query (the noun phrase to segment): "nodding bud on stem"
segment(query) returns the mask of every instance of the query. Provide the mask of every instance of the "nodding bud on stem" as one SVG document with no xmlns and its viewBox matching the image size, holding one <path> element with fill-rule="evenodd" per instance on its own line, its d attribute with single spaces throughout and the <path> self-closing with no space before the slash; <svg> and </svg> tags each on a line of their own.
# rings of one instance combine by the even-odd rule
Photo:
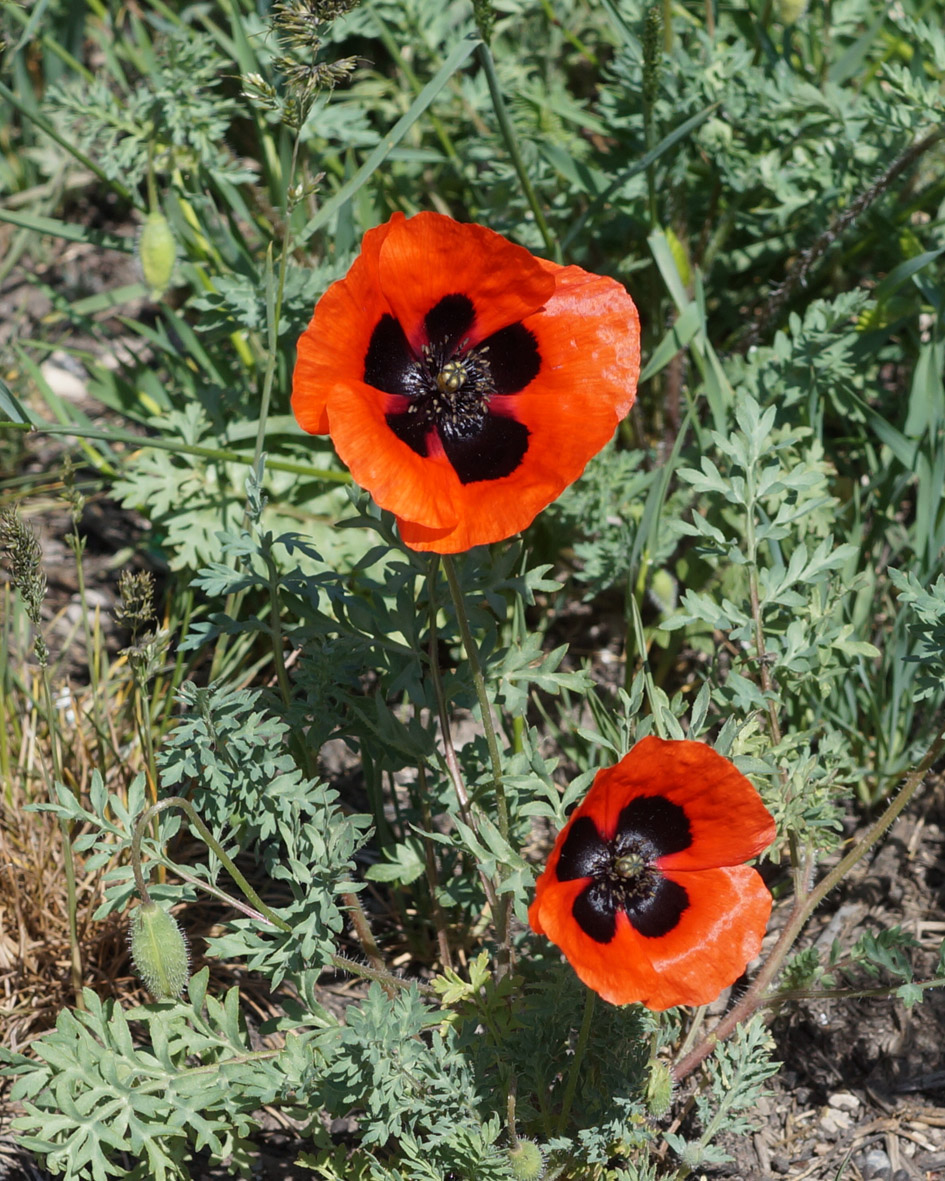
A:
<svg viewBox="0 0 945 1181">
<path fill-rule="evenodd" d="M 149 901 L 138 906 L 132 913 L 130 921 L 130 942 L 133 961 L 138 974 L 150 993 L 158 1000 L 175 999 L 182 993 L 189 979 L 189 955 L 186 941 L 175 919 L 155 903 Z"/>
<path fill-rule="evenodd" d="M 540 1181 L 544 1174 L 544 1159 L 540 1148 L 534 1141 L 523 1139 L 518 1141 L 517 1147 L 508 1149 L 508 1157 L 511 1167 L 511 1172 L 517 1181 Z"/>
</svg>

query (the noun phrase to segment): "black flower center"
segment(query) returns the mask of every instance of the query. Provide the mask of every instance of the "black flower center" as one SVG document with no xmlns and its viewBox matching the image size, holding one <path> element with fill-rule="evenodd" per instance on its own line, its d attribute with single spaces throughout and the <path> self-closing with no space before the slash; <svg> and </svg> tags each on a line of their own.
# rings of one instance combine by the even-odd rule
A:
<svg viewBox="0 0 945 1181">
<path fill-rule="evenodd" d="M 467 295 L 453 294 L 441 298 L 423 319 L 427 341 L 418 357 L 411 349 L 400 323 L 390 314 L 383 315 L 372 333 L 365 361 L 364 382 L 394 396 L 385 418 L 393 433 L 422 458 L 442 448 L 463 484 L 500 478 L 511 474 L 521 463 L 528 449 L 529 429 L 506 411 L 500 413 L 491 400 L 497 395 L 513 395 L 524 389 L 537 375 L 542 364 L 535 336 L 520 323 L 507 326 L 470 349 L 468 336 L 475 318 L 475 307 Z"/>
<path fill-rule="evenodd" d="M 684 809 L 661 796 L 635 798 L 620 812 L 613 840 L 604 839 L 590 815 L 574 820 L 560 853 L 555 873 L 560 881 L 588 878 L 592 879 L 573 902 L 573 916 L 585 933 L 599 943 L 610 943 L 616 932 L 617 912 L 622 909 L 639 934 L 656 939 L 674 929 L 690 902 L 685 888 L 666 878 L 654 863 L 661 857 L 687 848 L 692 842 L 690 827 Z"/>
</svg>

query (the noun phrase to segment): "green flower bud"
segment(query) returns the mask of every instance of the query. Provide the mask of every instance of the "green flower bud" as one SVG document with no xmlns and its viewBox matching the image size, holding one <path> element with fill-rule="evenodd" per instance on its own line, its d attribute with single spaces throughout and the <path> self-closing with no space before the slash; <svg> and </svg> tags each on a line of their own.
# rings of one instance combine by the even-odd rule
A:
<svg viewBox="0 0 945 1181">
<path fill-rule="evenodd" d="M 669 1068 L 667 1064 L 659 1060 L 650 1062 L 650 1074 L 646 1090 L 646 1101 L 649 1112 L 652 1117 L 658 1119 L 665 1115 L 671 1105 L 673 1086 L 673 1079 Z"/>
<path fill-rule="evenodd" d="M 544 1160 L 540 1147 L 533 1141 L 525 1139 L 519 1141 L 517 1147 L 508 1149 L 508 1156 L 511 1166 L 512 1173 L 517 1181 L 540 1181 L 544 1174 Z"/>
<path fill-rule="evenodd" d="M 132 913 L 130 921 L 130 946 L 136 971 L 150 993 L 157 999 L 174 999 L 182 993 L 189 979 L 189 955 L 186 941 L 175 919 L 154 902 L 140 904 Z"/>
<path fill-rule="evenodd" d="M 139 236 L 138 245 L 138 257 L 144 279 L 150 290 L 152 299 L 159 299 L 170 285 L 177 253 L 175 238 L 166 217 L 160 211 L 149 213 Z"/>
<path fill-rule="evenodd" d="M 668 614 L 675 610 L 678 600 L 678 590 L 676 580 L 670 572 L 664 569 L 657 569 L 652 576 L 650 586 L 650 596 L 655 605 L 664 613 Z"/>
<path fill-rule="evenodd" d="M 785 25 L 792 25 L 805 13 L 809 0 L 777 0 L 775 7 L 775 12 L 778 20 Z"/>
</svg>

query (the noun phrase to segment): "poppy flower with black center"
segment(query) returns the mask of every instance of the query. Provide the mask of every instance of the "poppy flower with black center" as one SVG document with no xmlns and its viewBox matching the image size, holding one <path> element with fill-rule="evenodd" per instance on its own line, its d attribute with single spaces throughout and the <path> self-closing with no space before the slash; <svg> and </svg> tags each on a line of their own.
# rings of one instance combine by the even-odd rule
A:
<svg viewBox="0 0 945 1181">
<path fill-rule="evenodd" d="M 599 771 L 589 792 L 559 835 L 538 885 L 528 916 L 534 932 L 548 936 L 563 952 L 582 981 L 612 1004 L 639 1002 L 652 1009 L 711 1003 L 742 974 L 748 962 L 758 954 L 771 909 L 771 896 L 756 870 L 740 863 L 759 854 L 774 840 L 775 824 L 752 784 L 726 759 L 703 743 L 645 737 L 616 766 Z"/>
<path fill-rule="evenodd" d="M 364 236 L 361 252 L 345 277 L 331 286 L 317 304 L 311 322 L 299 341 L 291 404 L 300 426 L 309 433 L 328 433 L 355 481 L 397 517 L 402 538 L 411 548 L 449 554 L 506 538 L 524 528 L 582 472 L 589 459 L 605 445 L 634 401 L 640 364 L 639 319 L 632 299 L 616 281 L 538 258 L 487 228 L 426 211 L 408 219 L 399 213 Z"/>
</svg>

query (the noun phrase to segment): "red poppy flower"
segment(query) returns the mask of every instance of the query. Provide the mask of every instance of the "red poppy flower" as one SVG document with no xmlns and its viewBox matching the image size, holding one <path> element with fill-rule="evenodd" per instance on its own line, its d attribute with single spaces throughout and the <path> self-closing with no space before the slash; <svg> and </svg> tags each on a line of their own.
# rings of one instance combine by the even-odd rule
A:
<svg viewBox="0 0 945 1181">
<path fill-rule="evenodd" d="M 414 549 L 451 553 L 505 538 L 522 529 L 582 472 L 588 460 L 606 444 L 634 401 L 639 370 L 639 319 L 631 298 L 616 281 L 539 259 L 486 228 L 427 211 L 408 219 L 399 213 L 364 236 L 361 253 L 344 279 L 328 288 L 299 342 L 291 406 L 303 430 L 330 435 L 354 479 L 397 517 L 403 540 Z"/>
<path fill-rule="evenodd" d="M 774 839 L 775 825 L 753 785 L 728 761 L 703 743 L 645 737 L 615 766 L 598 772 L 591 789 L 558 837 L 529 911 L 530 926 L 559 946 L 583 982 L 613 1004 L 640 1002 L 652 1009 L 709 1003 L 736 980 L 759 950 L 771 908 L 771 897 L 757 871 L 740 863 L 760 853 Z"/>
</svg>

